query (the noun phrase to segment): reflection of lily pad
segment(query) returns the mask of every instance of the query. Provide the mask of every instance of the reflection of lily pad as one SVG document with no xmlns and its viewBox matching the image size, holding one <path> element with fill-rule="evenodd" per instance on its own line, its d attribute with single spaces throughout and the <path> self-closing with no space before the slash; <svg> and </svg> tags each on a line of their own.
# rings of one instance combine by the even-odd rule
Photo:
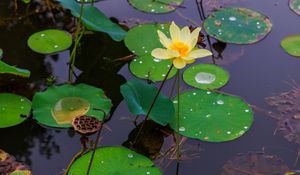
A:
<svg viewBox="0 0 300 175">
<path fill-rule="evenodd" d="M 223 167 L 223 171 L 221 175 L 274 175 L 282 175 L 286 173 L 289 169 L 287 165 L 280 159 L 276 156 L 272 155 L 267 155 L 263 153 L 249 153 L 247 154 L 240 154 L 236 156 L 227 162 Z"/>
<path fill-rule="evenodd" d="M 60 30 L 54 29 L 49 29 L 43 31 L 37 32 L 30 36 L 28 40 L 28 46 L 34 51 L 38 53 L 45 54 L 50 54 L 66 50 L 67 49 L 71 46 L 72 42 L 72 36 L 68 32 Z"/>
<path fill-rule="evenodd" d="M 128 48 L 130 51 L 139 56 L 147 55 L 151 55 L 151 51 L 156 48 L 161 48 L 163 47 L 159 40 L 158 33 L 157 35 L 157 30 L 159 30 L 163 32 L 168 36 L 169 36 L 169 25 L 167 24 L 143 24 L 135 27 L 130 30 L 125 38 L 125 44 Z"/>
<path fill-rule="evenodd" d="M 228 95 L 204 90 L 195 90 L 186 92 L 180 95 L 180 108 L 179 129 L 179 133 L 190 138 L 194 138 L 205 141 L 214 142 L 221 142 L 233 140 L 239 137 L 245 133 L 251 127 L 253 120 L 253 113 L 251 109 L 248 104 L 238 97 Z M 171 127 L 175 130 L 177 130 L 177 119 L 174 119 L 171 124 Z M 175 108 L 177 108 L 177 100 L 176 102 L 177 97 L 175 97 Z"/>
<path fill-rule="evenodd" d="M 128 0 L 131 5 L 139 10 L 144 12 L 155 13 L 166 13 L 174 10 L 183 3 L 183 0 Z"/>
<path fill-rule="evenodd" d="M 152 103 L 155 97 L 158 90 L 155 86 L 151 85 L 149 85 L 140 80 L 130 80 L 125 84 L 121 86 L 121 92 L 126 102 L 131 113 L 132 113 L 136 115 L 145 115 L 147 114 Z M 150 113 L 149 117 L 156 122 L 162 125 L 166 125 L 173 119 L 174 113 L 174 107 L 172 101 L 167 98 L 167 97 L 163 95 L 159 95 Z"/>
<path fill-rule="evenodd" d="M 229 78 L 229 73 L 225 70 L 218 66 L 211 64 L 199 64 L 190 67 L 184 71 L 183 78 L 186 83 L 194 87 L 201 89 L 217 89 L 223 87 L 228 82 Z"/>
<path fill-rule="evenodd" d="M 36 94 L 33 99 L 33 117 L 40 123 L 48 126 L 55 127 L 71 127 L 71 123 L 74 118 L 80 116 L 85 115 L 97 118 L 97 119 L 102 120 L 105 115 L 103 111 L 108 114 L 112 105 L 110 100 L 105 97 L 103 90 L 95 87 L 84 84 L 79 84 L 75 86 L 69 85 L 68 84 L 61 86 L 53 86 L 48 88 L 45 92 L 41 92 Z"/>
<path fill-rule="evenodd" d="M 125 30 L 124 30 L 118 25 L 114 23 L 101 12 L 100 10 L 93 6 L 84 6 L 83 11 L 84 12 L 81 18 L 82 24 L 90 30 L 107 33 L 108 34 L 116 41 L 120 41 L 123 40 L 127 33 Z M 70 9 L 72 13 L 75 17 L 79 18 L 80 16 L 80 5 L 73 0 L 58 0 L 64 8 Z"/>
<path fill-rule="evenodd" d="M 12 126 L 14 126 L 21 123 L 29 116 L 31 108 L 31 102 L 27 99 L 24 97 L 13 94 L 4 93 L 0 93 L 0 128 L 4 128 Z"/>
<path fill-rule="evenodd" d="M 172 64 L 173 63 L 169 60 L 163 60 L 154 58 L 150 55 L 144 55 L 146 56 L 139 57 L 134 59 L 130 64 L 130 69 L 133 74 L 138 77 L 144 79 L 148 79 L 154 81 L 162 81 L 165 77 Z M 170 73 L 168 77 L 168 79 L 172 77 L 176 74 L 176 70 L 177 69 L 173 68 Z"/>
<path fill-rule="evenodd" d="M 21 69 L 14 66 L 11 66 L 5 63 L 0 60 L 0 75 L 1 73 L 10 74 L 17 75 L 23 77 L 30 77 L 30 71 L 25 69 Z"/>
<path fill-rule="evenodd" d="M 264 38 L 271 30 L 272 26 L 270 19 L 266 16 L 252 10 L 244 8 L 225 8 L 214 12 L 206 19 L 204 23 L 204 27 L 208 34 L 213 37 L 223 42 L 229 43 L 242 44 L 249 44 L 257 42 Z"/>
<path fill-rule="evenodd" d="M 102 148 L 98 148 L 95 153 L 95 157 L 94 157 L 92 166 L 90 171 L 90 175 L 115 175 L 119 174 L 126 175 L 160 175 L 162 174 L 159 169 L 155 167 L 152 161 L 147 158 L 128 149 L 121 147 L 104 147 Z M 91 156 L 91 151 L 75 161 L 71 167 L 68 175 L 82 175 L 86 174 Z"/>
<path fill-rule="evenodd" d="M 289 5 L 292 10 L 297 14 L 300 15 L 300 0 L 289 0 Z"/>
<path fill-rule="evenodd" d="M 293 56 L 300 57 L 300 35 L 290 35 L 292 36 L 288 36 L 284 38 L 281 42 L 281 47 L 289 54 Z"/>
</svg>

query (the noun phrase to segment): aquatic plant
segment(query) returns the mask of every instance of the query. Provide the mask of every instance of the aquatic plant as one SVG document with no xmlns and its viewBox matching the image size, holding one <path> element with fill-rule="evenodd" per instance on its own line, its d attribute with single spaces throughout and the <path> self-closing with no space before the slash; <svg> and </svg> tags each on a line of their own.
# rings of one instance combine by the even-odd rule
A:
<svg viewBox="0 0 300 175">
<path fill-rule="evenodd" d="M 284 38 L 281 42 L 281 47 L 289 54 L 296 57 L 300 57 L 300 35 L 290 35 L 292 36 L 288 36 Z"/>
<path fill-rule="evenodd" d="M 176 10 L 176 8 L 180 7 L 182 8 L 181 4 L 185 1 L 183 0 L 142 0 L 144 1 L 136 0 L 128 0 L 129 3 L 135 8 L 141 11 L 149 13 L 167 13 Z"/>
</svg>

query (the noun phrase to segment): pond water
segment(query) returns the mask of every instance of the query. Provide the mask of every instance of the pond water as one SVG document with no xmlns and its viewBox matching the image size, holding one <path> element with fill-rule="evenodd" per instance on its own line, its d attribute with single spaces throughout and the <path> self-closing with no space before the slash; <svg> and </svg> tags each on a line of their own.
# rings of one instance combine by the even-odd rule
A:
<svg viewBox="0 0 300 175">
<path fill-rule="evenodd" d="M 288 82 L 300 82 L 300 60 L 288 55 L 280 47 L 280 42 L 285 36 L 299 34 L 300 18 L 290 10 L 286 1 L 274 0 L 240 0 L 226 6 L 244 7 L 256 10 L 270 17 L 273 24 L 273 28 L 270 34 L 260 42 L 250 45 L 240 45 L 228 44 L 223 53 L 223 60 L 217 59 L 215 63 L 228 70 L 231 76 L 230 81 L 221 91 L 242 97 L 250 104 L 265 110 L 272 110 L 265 102 L 264 98 L 292 89 Z M 216 175 L 221 174 L 223 165 L 230 159 L 239 153 L 246 153 L 252 151 L 263 151 L 269 154 L 279 156 L 292 169 L 300 169 L 299 164 L 294 167 L 294 163 L 297 157 L 299 146 L 284 139 L 281 134 L 274 134 L 276 127 L 276 121 L 264 113 L 256 111 L 254 118 L 254 125 L 244 136 L 234 141 L 222 143 L 208 143 L 190 139 L 184 142 L 183 149 L 184 158 L 179 167 L 179 174 L 186 175 Z M 77 64 L 80 70 L 75 70 L 79 76 L 76 82 L 84 82 L 104 89 L 115 105 L 113 116 L 106 124 L 102 133 L 101 146 L 115 146 L 122 145 L 128 138 L 129 133 L 136 127 L 133 123 L 134 117 L 128 110 L 119 91 L 119 87 L 128 80 L 133 78 L 126 64 L 112 66 L 101 59 L 104 55 L 104 59 L 110 55 L 121 57 L 130 54 L 122 44 L 116 44 L 111 41 L 102 41 L 94 36 L 87 37 Z M 67 64 L 69 56 L 68 50 L 56 56 L 42 56 L 31 51 L 26 44 L 27 38 L 34 32 L 47 28 L 46 22 L 51 26 L 51 20 L 47 20 L 43 17 L 39 18 L 34 15 L 31 20 L 26 19 L 6 25 L 0 25 L 0 46 L 5 54 L 4 60 L 9 64 L 28 69 L 33 73 L 29 80 L 12 77 L 0 76 L 0 92 L 13 92 L 26 96 L 31 99 L 35 91 L 45 88 L 46 80 L 51 75 L 55 76 L 58 83 L 64 83 L 68 78 Z M 31 166 L 34 174 L 39 175 L 49 175 L 62 174 L 71 159 L 80 149 L 79 136 L 69 129 L 57 129 L 41 127 L 32 120 L 28 120 L 20 125 L 5 129 L 0 129 L 0 148 L 15 156 L 19 161 L 24 161 Z M 142 13 L 131 7 L 126 0 L 106 0 L 98 2 L 96 6 L 109 16 L 114 17 L 122 21 L 130 19 L 134 20 L 163 22 L 174 21 L 181 25 L 190 25 L 187 21 L 174 12 L 160 15 Z M 199 23 L 201 23 L 194 0 L 187 0 L 183 3 L 186 8 L 178 8 L 179 12 Z M 165 175 L 176 175 L 176 161 L 167 159 L 162 162 L 156 161 Z M 11 0 L 0 0 L 0 17 L 11 17 L 15 15 Z M 164 94 L 168 94 L 173 81 L 169 80 L 163 90 Z M 210 58 L 204 58 L 197 62 L 213 63 Z M 171 144 L 172 139 L 165 138 L 165 147 Z M 24 7 L 20 4 L 19 15 L 24 15 Z M 186 84 L 181 90 L 190 89 Z"/>
</svg>

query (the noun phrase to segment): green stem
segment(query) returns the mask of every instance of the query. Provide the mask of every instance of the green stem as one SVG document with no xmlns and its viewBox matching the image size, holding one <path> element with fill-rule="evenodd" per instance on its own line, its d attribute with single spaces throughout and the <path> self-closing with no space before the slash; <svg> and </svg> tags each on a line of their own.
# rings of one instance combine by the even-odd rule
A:
<svg viewBox="0 0 300 175">
<path fill-rule="evenodd" d="M 75 66 L 76 51 L 81 39 L 83 35 L 85 30 L 82 30 L 80 34 L 81 24 L 81 20 L 83 13 L 84 3 L 81 3 L 80 10 L 80 15 L 77 21 L 77 23 L 75 35 L 75 44 L 71 53 L 70 58 L 69 65 L 70 63 L 69 72 L 69 82 L 73 83 L 73 74 Z"/>
<path fill-rule="evenodd" d="M 180 119 L 180 69 L 178 69 L 177 74 L 177 111 L 176 115 L 177 119 L 177 126 L 176 139 L 177 155 L 177 161 L 180 161 L 180 156 L 181 158 L 180 151 L 180 136 L 179 131 L 180 121 L 179 123 Z"/>
</svg>

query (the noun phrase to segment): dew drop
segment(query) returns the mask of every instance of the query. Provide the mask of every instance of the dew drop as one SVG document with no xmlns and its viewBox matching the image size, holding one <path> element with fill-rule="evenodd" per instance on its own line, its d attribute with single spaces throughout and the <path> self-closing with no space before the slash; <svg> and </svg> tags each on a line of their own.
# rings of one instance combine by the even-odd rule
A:
<svg viewBox="0 0 300 175">
<path fill-rule="evenodd" d="M 184 132 L 186 130 L 185 127 L 180 127 L 179 130 L 180 132 Z"/>
<path fill-rule="evenodd" d="M 46 35 L 44 34 L 39 35 L 42 37 L 43 37 Z"/>
<path fill-rule="evenodd" d="M 167 75 L 163 74 L 161 75 L 164 77 Z"/>
<path fill-rule="evenodd" d="M 236 17 L 232 16 L 228 18 L 230 19 L 228 20 L 232 21 L 236 21 L 238 19 Z"/>
<path fill-rule="evenodd" d="M 227 134 L 231 134 L 231 131 L 227 131 Z"/>
<path fill-rule="evenodd" d="M 128 158 L 133 158 L 133 154 L 128 154 Z"/>
<path fill-rule="evenodd" d="M 196 95 L 195 91 L 193 94 L 194 95 Z"/>
<path fill-rule="evenodd" d="M 54 45 L 54 48 L 58 48 L 59 46 L 58 45 Z"/>
<path fill-rule="evenodd" d="M 216 76 L 210 73 L 203 72 L 199 72 L 201 73 L 198 73 L 195 77 L 196 82 L 202 84 L 210 84 L 216 80 Z"/>
<path fill-rule="evenodd" d="M 174 103 L 178 103 L 178 101 L 176 100 L 174 101 L 172 102 Z"/>
<path fill-rule="evenodd" d="M 142 62 L 144 61 L 139 61 L 140 64 L 144 63 Z"/>
<path fill-rule="evenodd" d="M 248 108 L 247 110 L 246 108 L 245 112 L 249 112 Z"/>
<path fill-rule="evenodd" d="M 211 94 L 211 92 L 209 91 L 205 92 L 208 94 Z"/>
<path fill-rule="evenodd" d="M 222 105 L 224 104 L 224 101 L 223 100 L 219 100 L 218 99 L 217 104 Z"/>
<path fill-rule="evenodd" d="M 155 57 L 154 62 L 161 62 L 163 60 L 156 58 Z"/>
<path fill-rule="evenodd" d="M 147 175 L 152 174 L 150 172 L 146 172 Z"/>
</svg>

